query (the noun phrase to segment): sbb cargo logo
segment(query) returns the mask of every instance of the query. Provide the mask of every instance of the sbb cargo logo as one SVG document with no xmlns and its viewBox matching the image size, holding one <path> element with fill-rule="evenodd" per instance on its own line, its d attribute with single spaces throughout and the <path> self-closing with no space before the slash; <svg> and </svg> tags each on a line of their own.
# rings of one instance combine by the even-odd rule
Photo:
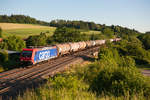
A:
<svg viewBox="0 0 150 100">
<path fill-rule="evenodd" d="M 50 56 L 50 51 L 42 51 L 44 52 L 40 52 L 39 55 L 39 60 L 41 60 L 45 59 L 45 60 L 49 58 Z"/>
</svg>

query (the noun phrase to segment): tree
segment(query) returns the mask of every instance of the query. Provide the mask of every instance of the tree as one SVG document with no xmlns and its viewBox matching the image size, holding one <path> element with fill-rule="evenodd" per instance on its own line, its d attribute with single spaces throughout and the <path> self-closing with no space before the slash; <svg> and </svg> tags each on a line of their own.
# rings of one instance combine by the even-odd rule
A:
<svg viewBox="0 0 150 100">
<path fill-rule="evenodd" d="M 57 28 L 55 31 L 53 36 L 52 36 L 55 42 L 61 43 L 66 42 L 74 42 L 81 41 L 82 40 L 82 36 L 84 36 L 80 34 L 80 31 L 75 30 L 75 29 L 63 27 L 64 28 Z"/>
<path fill-rule="evenodd" d="M 14 36 L 10 36 L 8 37 L 7 38 L 3 40 L 2 47 L 3 48 L 10 50 L 21 51 L 23 47 L 24 49 L 26 46 L 25 41 L 18 37 Z"/>
<path fill-rule="evenodd" d="M 114 34 L 113 30 L 109 28 L 104 28 L 106 29 L 103 29 L 102 33 L 107 36 L 107 37 L 112 38 Z"/>
<path fill-rule="evenodd" d="M 2 37 L 2 30 L 0 26 L 0 37 Z"/>
<path fill-rule="evenodd" d="M 146 49 L 150 49 L 150 34 L 148 33 L 144 34 L 143 34 L 137 37 L 142 41 L 143 44 Z"/>
<path fill-rule="evenodd" d="M 45 46 L 47 43 L 47 37 L 45 33 L 41 33 L 40 35 L 30 36 L 27 38 L 26 43 L 27 46 Z"/>
<path fill-rule="evenodd" d="M 149 34 L 150 34 L 150 31 L 144 33 Z"/>
<path fill-rule="evenodd" d="M 90 40 L 99 40 L 104 39 L 104 35 L 100 34 L 94 34 L 94 33 L 90 35 Z"/>
<path fill-rule="evenodd" d="M 0 22 L 4 22 L 13 23 L 20 23 L 33 24 L 37 24 L 49 26 L 49 23 L 47 22 L 37 20 L 34 18 L 28 16 L 22 15 L 13 15 L 9 16 L 5 15 L 0 15 Z"/>
<path fill-rule="evenodd" d="M 0 63 L 4 63 L 4 62 L 8 61 L 8 53 L 5 51 L 0 51 Z"/>
</svg>

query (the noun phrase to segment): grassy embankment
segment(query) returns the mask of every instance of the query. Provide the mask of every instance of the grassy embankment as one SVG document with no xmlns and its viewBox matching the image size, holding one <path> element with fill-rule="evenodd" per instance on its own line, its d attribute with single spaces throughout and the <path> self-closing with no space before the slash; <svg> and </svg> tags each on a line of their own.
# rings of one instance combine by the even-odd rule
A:
<svg viewBox="0 0 150 100">
<path fill-rule="evenodd" d="M 24 96 L 19 95 L 16 100 L 148 100 L 149 98 L 150 97 L 145 97 L 143 93 L 142 92 L 138 94 L 129 94 L 129 90 L 126 94 L 127 95 L 114 96 L 113 94 L 109 94 L 103 93 L 99 95 L 96 94 L 96 91 L 95 93 L 91 91 L 90 90 L 90 84 L 86 82 L 84 78 L 85 78 L 84 74 L 85 74 L 92 73 L 87 71 L 88 67 L 93 67 L 96 65 L 93 63 L 90 64 L 82 66 L 78 65 L 74 66 L 77 68 L 73 68 L 64 73 L 61 73 L 52 78 L 49 79 L 48 82 L 40 87 L 35 89 L 27 90 L 26 91 L 23 95 Z M 106 68 L 100 68 L 101 72 L 102 71 Z M 96 75 L 98 73 L 93 73 L 93 75 Z M 87 76 L 90 77 L 92 76 Z M 86 69 L 86 73 L 85 72 Z M 148 84 L 147 82 L 146 84 Z"/>
</svg>

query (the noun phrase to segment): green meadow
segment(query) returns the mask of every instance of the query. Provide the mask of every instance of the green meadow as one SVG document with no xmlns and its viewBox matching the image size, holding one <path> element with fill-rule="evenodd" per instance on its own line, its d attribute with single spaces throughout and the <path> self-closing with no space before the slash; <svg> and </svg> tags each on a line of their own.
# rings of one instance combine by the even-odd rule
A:
<svg viewBox="0 0 150 100">
<path fill-rule="evenodd" d="M 56 27 L 52 27 L 44 26 L 29 24 L 23 24 L 7 23 L 0 23 L 0 27 L 1 27 L 3 31 L 2 34 L 3 32 L 3 37 L 7 37 L 13 35 L 14 35 L 18 36 L 22 38 L 26 38 L 31 35 L 38 35 L 42 32 L 43 32 L 50 36 L 53 35 L 54 31 L 55 31 Z M 81 33 L 90 34 L 99 34 L 102 32 L 96 31 L 89 31 L 81 30 Z"/>
<path fill-rule="evenodd" d="M 46 33 L 44 32 L 46 32 L 47 35 L 52 35 L 54 33 L 55 29 L 56 28 L 46 27 L 45 28 L 33 29 L 35 28 L 21 29 L 14 29 L 4 30 L 3 32 L 3 36 L 6 37 L 11 35 L 15 35 L 23 38 L 26 38 L 31 35 L 38 35 L 42 32 Z"/>
</svg>

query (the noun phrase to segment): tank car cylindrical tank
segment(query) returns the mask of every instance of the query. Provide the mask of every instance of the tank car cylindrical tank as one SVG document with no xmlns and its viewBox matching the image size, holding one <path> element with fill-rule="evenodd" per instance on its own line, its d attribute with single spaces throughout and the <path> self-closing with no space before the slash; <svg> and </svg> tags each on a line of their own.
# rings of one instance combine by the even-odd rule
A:
<svg viewBox="0 0 150 100">
<path fill-rule="evenodd" d="M 115 38 L 114 41 L 116 41 L 116 42 L 121 40 L 121 38 Z"/>
<path fill-rule="evenodd" d="M 105 44 L 106 40 L 100 40 L 101 42 L 101 44 Z"/>
<path fill-rule="evenodd" d="M 114 40 L 115 39 L 110 39 L 110 42 L 113 42 Z"/>
<path fill-rule="evenodd" d="M 95 47 L 96 43 L 95 41 L 91 41 L 93 47 L 94 45 Z"/>
<path fill-rule="evenodd" d="M 79 47 L 79 44 L 77 43 L 69 43 L 70 47 L 70 51 L 73 52 L 71 51 L 75 52 L 73 51 L 78 51 Z"/>
<path fill-rule="evenodd" d="M 86 45 L 86 43 L 84 42 L 78 42 L 79 46 L 79 49 L 85 49 Z"/>
<path fill-rule="evenodd" d="M 96 46 L 99 45 L 99 40 L 95 40 L 95 44 Z"/>
<path fill-rule="evenodd" d="M 100 45 L 105 44 L 105 40 L 96 40 L 95 43 L 96 41 L 96 45 Z"/>
<path fill-rule="evenodd" d="M 60 53 L 61 55 L 69 53 L 70 49 L 71 49 L 69 44 L 65 43 L 66 44 L 59 44 L 55 46 L 58 48 L 59 55 Z"/>
<path fill-rule="evenodd" d="M 86 41 L 86 47 L 88 48 L 92 46 L 92 41 Z"/>
</svg>

